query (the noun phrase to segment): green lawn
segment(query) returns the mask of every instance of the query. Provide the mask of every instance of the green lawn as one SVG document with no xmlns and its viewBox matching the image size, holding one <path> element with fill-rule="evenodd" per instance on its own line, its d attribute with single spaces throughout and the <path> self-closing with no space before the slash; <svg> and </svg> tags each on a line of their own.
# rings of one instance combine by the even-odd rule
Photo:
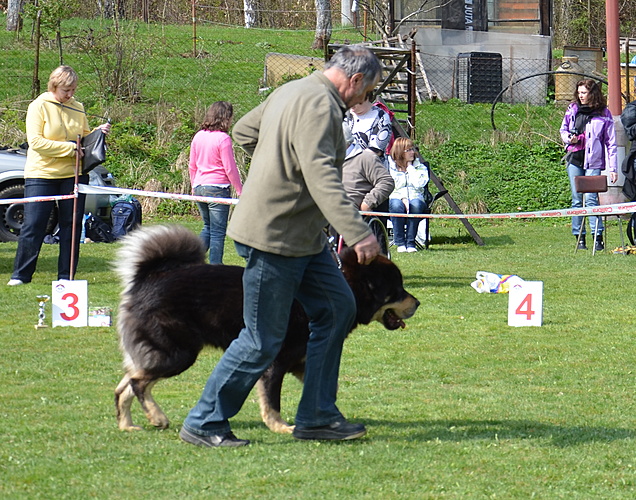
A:
<svg viewBox="0 0 636 500">
<path fill-rule="evenodd" d="M 158 432 L 147 425 L 137 403 L 132 416 L 146 429 L 136 433 L 118 432 L 114 416 L 113 391 L 122 373 L 115 328 L 51 328 L 36 331 L 38 294 L 50 292 L 50 283 L 55 277 L 57 248 L 45 245 L 33 284 L 12 288 L 0 284 L 0 419 L 0 496 L 13 499 L 156 498 L 507 498 L 634 498 L 636 493 L 636 408 L 633 395 L 636 348 L 633 338 L 633 256 L 573 252 L 574 240 L 564 219 L 545 221 L 516 221 L 494 224 L 477 221 L 475 226 L 487 245 L 475 246 L 457 221 L 432 223 L 433 244 L 430 251 L 393 256 L 404 275 L 406 287 L 423 303 L 404 331 L 387 332 L 377 324 L 359 328 L 345 344 L 338 404 L 349 419 L 367 424 L 369 436 L 351 443 L 302 442 L 269 432 L 260 421 L 255 394 L 232 422 L 236 434 L 253 442 L 248 448 L 231 450 L 200 449 L 181 443 L 176 432 L 197 399 L 219 353 L 206 350 L 192 370 L 159 384 L 154 393 L 173 423 L 170 429 Z M 544 282 L 544 326 L 517 329 L 507 326 L 507 294 L 477 294 L 470 285 L 479 269 Z M 90 305 L 117 307 L 119 287 L 109 266 L 118 244 L 88 244 L 83 246 L 78 279 L 88 279 Z M 301 386 L 291 377 L 284 387 L 283 416 L 292 421 Z M 0 244 L 0 274 L 5 282 L 10 275 L 16 244 Z M 226 263 L 241 263 L 228 241 Z M 610 226 L 610 247 L 620 242 L 615 224 Z M 196 231 L 199 222 L 185 222 Z"/>
</svg>

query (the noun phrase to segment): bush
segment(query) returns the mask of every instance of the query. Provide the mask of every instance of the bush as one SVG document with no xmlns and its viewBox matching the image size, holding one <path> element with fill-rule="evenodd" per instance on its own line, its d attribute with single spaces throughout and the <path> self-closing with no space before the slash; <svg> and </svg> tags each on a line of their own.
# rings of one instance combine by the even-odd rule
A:
<svg viewBox="0 0 636 500">
<path fill-rule="evenodd" d="M 553 143 L 529 145 L 524 142 L 503 142 L 493 146 L 486 144 L 467 144 L 449 141 L 433 149 L 422 148 L 422 154 L 431 164 L 433 170 L 449 190 L 464 212 L 469 213 L 493 213 L 543 210 L 568 206 L 570 201 L 570 194 L 568 180 L 564 166 L 561 162 L 562 149 Z M 449 208 L 443 205 L 438 205 L 441 209 Z"/>
</svg>

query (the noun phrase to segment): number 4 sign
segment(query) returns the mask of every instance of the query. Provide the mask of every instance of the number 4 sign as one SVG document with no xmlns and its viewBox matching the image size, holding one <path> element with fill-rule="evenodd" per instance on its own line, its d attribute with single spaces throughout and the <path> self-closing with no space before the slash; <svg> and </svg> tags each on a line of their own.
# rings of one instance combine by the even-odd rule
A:
<svg viewBox="0 0 636 500">
<path fill-rule="evenodd" d="M 88 301 L 87 284 L 86 280 L 61 280 L 52 282 L 52 327 L 61 326 L 85 327 L 88 323 L 87 305 Z"/>
<path fill-rule="evenodd" d="M 543 282 L 539 281 L 524 281 L 524 282 L 516 284 L 509 289 L 508 322 L 509 326 L 542 326 Z"/>
</svg>

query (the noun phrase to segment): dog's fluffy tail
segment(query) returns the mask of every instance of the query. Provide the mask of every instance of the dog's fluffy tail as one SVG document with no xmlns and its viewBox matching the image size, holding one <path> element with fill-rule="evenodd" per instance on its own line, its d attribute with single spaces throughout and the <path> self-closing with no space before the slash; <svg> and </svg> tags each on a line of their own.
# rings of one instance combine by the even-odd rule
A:
<svg viewBox="0 0 636 500">
<path fill-rule="evenodd" d="M 122 282 L 125 289 L 123 293 L 136 281 L 142 280 L 150 273 L 159 273 L 182 267 L 201 264 L 205 264 L 205 250 L 199 237 L 185 227 L 176 225 L 156 225 L 154 226 L 144 226 L 132 232 L 122 239 L 122 245 L 117 253 L 117 259 L 114 263 L 114 267 Z"/>
</svg>

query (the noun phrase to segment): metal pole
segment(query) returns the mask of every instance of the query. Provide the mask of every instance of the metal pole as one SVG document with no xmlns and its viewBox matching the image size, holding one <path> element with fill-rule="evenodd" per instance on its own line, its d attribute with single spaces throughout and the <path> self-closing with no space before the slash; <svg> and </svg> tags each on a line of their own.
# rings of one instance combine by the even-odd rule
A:
<svg viewBox="0 0 636 500">
<path fill-rule="evenodd" d="M 197 54 L 196 44 L 197 36 L 196 29 L 197 25 L 196 20 L 196 0 L 192 0 L 192 14 L 193 36 L 193 57 L 196 58 Z"/>
<path fill-rule="evenodd" d="M 416 43 L 413 38 L 411 41 L 411 46 L 408 77 L 409 99 L 408 105 L 410 128 L 409 134 L 411 138 L 415 138 L 415 123 L 416 111 L 415 107 L 416 95 Z"/>
<path fill-rule="evenodd" d="M 627 138 L 620 120 L 620 116 L 622 112 L 621 84 L 620 67 L 620 36 L 619 25 L 620 27 L 618 0 L 606 0 L 606 36 L 608 73 L 608 108 L 613 116 L 616 133 L 616 141 L 618 160 L 618 179 L 616 183 L 612 183 L 609 188 L 610 192 L 618 191 L 624 183 L 624 179 L 621 169 L 621 162 L 625 155 L 627 144 Z"/>
<path fill-rule="evenodd" d="M 78 133 L 76 143 L 76 156 L 74 182 L 74 191 L 75 197 L 73 201 L 72 227 L 70 261 L 70 272 L 69 279 L 74 280 L 74 270 L 76 258 L 76 240 L 78 236 L 76 231 L 78 196 L 79 196 L 78 189 L 81 148 L 81 136 Z"/>
<path fill-rule="evenodd" d="M 618 0 L 606 0 L 606 39 L 607 51 L 608 73 L 608 106 L 613 116 L 620 115 L 622 111 L 621 90 L 620 65 L 620 33 L 619 28 L 620 24 L 619 15 Z"/>
<path fill-rule="evenodd" d="M 631 102 L 631 95 L 630 74 L 630 40 L 631 39 L 627 38 L 625 44 L 625 58 L 626 62 L 625 69 L 625 77 L 626 91 L 625 93 L 627 98 L 627 102 Z"/>
</svg>

